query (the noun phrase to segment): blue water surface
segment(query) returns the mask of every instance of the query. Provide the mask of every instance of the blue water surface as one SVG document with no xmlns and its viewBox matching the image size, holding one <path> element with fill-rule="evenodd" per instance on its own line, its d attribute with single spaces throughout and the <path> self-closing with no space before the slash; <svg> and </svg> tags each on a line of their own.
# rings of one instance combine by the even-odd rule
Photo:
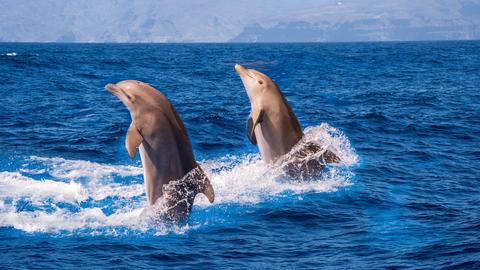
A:
<svg viewBox="0 0 480 270">
<path fill-rule="evenodd" d="M 326 44 L 0 44 L 0 264 L 1 269 L 138 268 L 169 266 L 198 269 L 387 268 L 452 268 L 479 269 L 480 264 L 480 42 L 338 43 Z M 155 225 L 144 221 L 145 197 L 140 160 L 131 161 L 124 148 L 125 134 L 131 118 L 124 105 L 104 89 L 104 84 L 133 78 L 149 83 L 164 93 L 176 108 L 188 129 L 196 156 L 213 182 L 218 201 L 211 205 L 199 197 L 188 224 L 176 226 Z M 233 67 L 236 62 L 263 72 L 273 78 L 283 91 L 304 128 L 313 128 L 312 134 L 334 133 L 332 142 L 344 150 L 349 163 L 332 169 L 326 177 L 312 183 L 287 183 L 279 181 L 259 159 L 256 148 L 246 138 L 245 126 L 250 107 L 244 88 Z"/>
</svg>

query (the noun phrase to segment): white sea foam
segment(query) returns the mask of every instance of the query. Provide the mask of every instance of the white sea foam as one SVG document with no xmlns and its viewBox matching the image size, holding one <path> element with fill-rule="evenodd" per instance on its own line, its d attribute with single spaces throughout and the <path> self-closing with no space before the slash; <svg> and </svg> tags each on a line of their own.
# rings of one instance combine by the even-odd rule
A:
<svg viewBox="0 0 480 270">
<path fill-rule="evenodd" d="M 29 232 L 67 232 L 86 231 L 93 234 L 100 233 L 118 234 L 123 230 L 132 231 L 150 231 L 155 227 L 154 234 L 182 233 L 200 225 L 189 225 L 177 227 L 152 226 L 152 214 L 146 203 L 143 185 L 142 168 L 138 166 L 110 165 L 86 161 L 32 156 L 25 160 L 25 164 L 16 172 L 0 172 L 0 226 L 6 226 Z M 356 164 L 358 159 L 345 135 L 327 124 L 305 129 L 305 141 L 320 143 L 339 156 L 341 160 L 340 164 L 329 166 L 321 178 L 314 181 L 282 181 L 283 172 L 279 167 L 266 165 L 258 154 L 241 156 L 231 155 L 212 160 L 202 161 L 201 165 L 210 179 L 215 191 L 215 202 L 211 205 L 203 195 L 196 196 L 196 211 L 222 204 L 242 204 L 247 205 L 260 203 L 279 196 L 290 196 L 307 192 L 333 192 L 340 188 L 351 184 L 350 180 L 353 175 L 349 167 Z M 21 205 L 26 204 L 32 206 L 27 209 Z"/>
<path fill-rule="evenodd" d="M 117 165 L 113 166 L 108 164 L 103 164 L 80 160 L 68 160 L 61 158 L 50 158 L 31 156 L 29 161 L 42 163 L 45 166 L 43 170 L 55 178 L 71 180 L 87 179 L 93 181 L 114 177 L 115 175 L 125 177 L 135 175 L 139 175 L 143 173 L 143 168 L 136 166 L 131 166 Z M 27 164 L 20 170 L 27 173 L 37 173 L 37 170 L 30 170 Z"/>
<path fill-rule="evenodd" d="M 9 52 L 5 53 L 1 53 L 0 56 L 13 57 L 19 56 L 32 57 L 39 56 L 39 54 L 35 53 L 20 53 L 20 54 L 16 52 Z"/>
<path fill-rule="evenodd" d="M 11 226 L 28 232 L 65 231 L 70 231 L 82 229 L 95 229 L 107 227 L 125 226 L 134 229 L 139 229 L 139 215 L 144 209 L 144 200 L 140 200 L 144 194 L 143 183 L 137 179 L 132 178 L 142 174 L 142 168 L 134 166 L 110 165 L 78 160 L 68 160 L 61 158 L 47 158 L 31 156 L 18 172 L 0 172 L 0 226 Z M 25 211 L 17 209 L 19 204 L 34 206 L 35 211 Z M 119 177 L 130 177 L 130 183 L 126 184 L 116 183 L 115 179 Z M 81 209 L 79 204 L 91 202 L 102 206 L 90 206 Z M 60 208 L 59 204 L 68 204 L 74 209 L 80 208 L 82 211 L 74 211 L 68 208 Z M 114 213 L 107 215 L 101 210 L 114 207 Z M 36 175 L 46 175 L 52 179 L 34 179 Z M 102 205 L 102 200 L 111 199 Z M 32 168 L 33 165 L 40 168 Z"/>
<path fill-rule="evenodd" d="M 206 161 L 202 163 L 202 167 L 210 177 L 215 190 L 215 196 L 216 203 L 230 203 L 253 204 L 261 202 L 270 197 L 287 192 L 296 194 L 308 192 L 331 192 L 336 191 L 339 187 L 351 185 L 350 179 L 354 174 L 347 168 L 357 163 L 358 158 L 354 151 L 351 147 L 347 137 L 336 129 L 326 124 L 305 129 L 305 138 L 304 142 L 315 142 L 330 150 L 339 156 L 342 161 L 338 164 L 332 164 L 320 179 L 316 179 L 316 181 L 279 181 L 279 177 L 283 176 L 283 171 L 280 166 L 270 166 L 263 162 L 258 154 L 242 156 L 229 156 L 214 160 Z M 199 196 L 195 203 L 202 207 L 208 207 L 209 203 L 207 199 L 203 196 Z"/>
<path fill-rule="evenodd" d="M 320 126 L 308 127 L 304 130 L 305 137 L 305 141 L 310 142 L 315 142 L 321 145 L 326 149 L 330 150 L 340 157 L 341 162 L 337 165 L 344 166 L 351 166 L 357 164 L 358 158 L 347 137 L 340 131 L 336 128 L 332 127 L 326 123 L 322 123 Z"/>
<path fill-rule="evenodd" d="M 78 212 L 72 212 L 65 209 L 58 209 L 52 212 L 42 211 L 24 212 L 8 211 L 2 214 L 0 221 L 0 226 L 12 226 L 18 229 L 28 232 L 48 232 L 71 231 L 85 229 L 86 227 L 93 230 L 108 227 L 128 227 L 134 230 L 144 230 L 149 227 L 143 225 L 140 218 L 143 208 L 140 208 L 124 210 L 120 209 L 116 212 L 108 216 L 99 208 L 85 208 Z"/>
<path fill-rule="evenodd" d="M 67 183 L 49 180 L 43 180 L 39 181 L 23 176 L 17 172 L 0 172 L 0 190 L 2 191 L 0 194 L 0 199 L 4 200 L 5 198 L 12 197 L 15 199 L 26 197 L 30 200 L 38 204 L 47 199 L 52 199 L 58 202 L 62 201 L 65 202 L 79 202 L 84 200 L 88 197 L 85 192 L 79 184 L 72 181 L 72 182 Z"/>
</svg>

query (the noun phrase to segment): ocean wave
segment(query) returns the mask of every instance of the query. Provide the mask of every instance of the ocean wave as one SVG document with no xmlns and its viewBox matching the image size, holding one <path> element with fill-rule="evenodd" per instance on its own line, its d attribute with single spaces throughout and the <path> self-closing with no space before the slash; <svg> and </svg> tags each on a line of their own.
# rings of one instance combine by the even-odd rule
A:
<svg viewBox="0 0 480 270">
<path fill-rule="evenodd" d="M 23 165 L 21 171 L 27 173 L 38 173 L 36 169 L 30 169 L 31 166 L 40 167 L 51 176 L 58 179 L 71 180 L 78 180 L 85 179 L 91 181 L 106 180 L 104 179 L 110 180 L 117 176 L 124 177 L 137 175 L 141 175 L 144 171 L 141 167 L 129 165 L 116 165 L 104 164 L 81 160 L 69 160 L 57 157 L 53 158 L 48 158 L 42 157 L 32 156 L 27 159 L 28 163 Z"/>
<path fill-rule="evenodd" d="M 12 52 L 8 52 L 6 53 L 1 53 L 0 56 L 7 57 L 18 57 L 16 56 L 25 57 L 35 57 L 40 55 L 36 53 L 24 53 Z"/>
<path fill-rule="evenodd" d="M 28 158 L 17 172 L 0 172 L 0 226 L 13 228 L 27 232 L 71 233 L 84 232 L 91 234 L 104 233 L 112 234 L 136 232 L 151 232 L 153 227 L 154 234 L 181 233 L 201 225 L 189 224 L 182 226 L 173 226 L 153 225 L 153 212 L 147 205 L 143 186 L 142 167 L 136 166 L 103 164 L 81 160 L 69 160 L 62 158 L 50 158 L 33 156 Z M 283 172 L 280 166 L 270 166 L 263 162 L 258 154 L 242 155 L 229 155 L 212 160 L 200 161 L 202 167 L 210 179 L 215 190 L 215 202 L 211 205 L 205 196 L 199 194 L 195 200 L 194 212 L 219 205 L 231 204 L 250 205 L 264 202 L 276 197 L 309 192 L 332 192 L 351 184 L 350 180 L 353 175 L 350 167 L 357 163 L 358 158 L 345 135 L 327 124 L 305 129 L 305 140 L 320 143 L 339 156 L 341 160 L 340 164 L 328 166 L 321 178 L 314 181 L 281 181 Z M 27 204 L 30 207 L 20 207 Z"/>
<path fill-rule="evenodd" d="M 70 202 L 70 203 L 83 201 L 88 197 L 85 193 L 80 184 L 73 182 L 67 183 L 50 180 L 40 180 L 40 181 L 29 178 L 22 175 L 18 172 L 0 172 L 0 188 L 2 191 L 0 194 L 0 199 L 4 200 L 8 198 L 18 199 L 23 197 L 29 199 L 29 200 L 39 204 L 48 199 L 54 200 L 56 202 Z"/>
</svg>

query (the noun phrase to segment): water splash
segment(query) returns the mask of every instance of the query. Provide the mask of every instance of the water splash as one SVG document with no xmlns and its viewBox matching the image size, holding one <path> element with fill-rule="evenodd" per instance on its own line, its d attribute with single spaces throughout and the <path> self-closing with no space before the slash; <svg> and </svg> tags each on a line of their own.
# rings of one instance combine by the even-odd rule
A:
<svg viewBox="0 0 480 270">
<path fill-rule="evenodd" d="M 119 234 L 137 232 L 150 232 L 154 234 L 183 233 L 193 228 L 198 228 L 201 224 L 189 224 L 181 226 L 171 226 L 153 225 L 155 215 L 150 207 L 147 207 L 143 185 L 142 168 L 137 166 L 103 164 L 80 160 L 69 160 L 61 158 L 49 158 L 32 156 L 28 158 L 17 172 L 0 172 L 0 227 L 12 227 L 27 232 L 110 234 Z M 333 192 L 340 188 L 351 184 L 350 180 L 353 175 L 350 166 L 357 164 L 358 158 L 345 135 L 327 124 L 305 129 L 305 141 L 318 143 L 325 146 L 340 157 L 341 162 L 327 167 L 321 178 L 314 181 L 282 181 L 283 171 L 280 166 L 270 166 L 264 163 L 258 154 L 238 156 L 229 155 L 216 159 L 201 162 L 201 166 L 209 178 L 215 190 L 215 201 L 212 205 L 204 195 L 198 195 L 195 200 L 193 212 L 220 205 L 231 204 L 249 205 L 260 203 L 275 197 L 310 192 Z"/>
</svg>

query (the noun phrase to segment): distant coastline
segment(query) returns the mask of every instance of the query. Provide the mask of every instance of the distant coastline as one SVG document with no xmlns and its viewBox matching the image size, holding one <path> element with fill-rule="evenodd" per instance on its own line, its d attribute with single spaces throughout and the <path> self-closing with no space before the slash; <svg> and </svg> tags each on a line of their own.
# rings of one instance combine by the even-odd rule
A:
<svg viewBox="0 0 480 270">
<path fill-rule="evenodd" d="M 45 42 L 118 43 L 182 43 L 253 42 L 347 42 L 441 40 L 480 40 L 480 2 L 471 0 L 435 1 L 407 1 L 403 0 L 389 1 L 321 1 L 307 0 L 298 2 L 266 0 L 262 1 L 218 1 L 207 4 L 202 1 L 184 0 L 176 2 L 146 0 L 136 4 L 135 1 L 94 1 L 82 3 L 69 0 L 62 1 L 52 0 L 55 6 L 44 0 L 33 5 L 20 5 L 15 1 L 3 1 L 0 13 L 0 42 Z"/>
<path fill-rule="evenodd" d="M 144 41 L 137 42 L 75 42 L 37 41 L 0 41 L 0 44 L 82 44 L 86 45 L 90 44 L 94 45 L 96 44 L 100 45 L 102 44 L 109 45 L 107 44 L 128 45 L 144 45 L 151 44 L 160 45 L 164 44 L 168 45 L 172 45 L 179 44 L 177 45 L 200 44 L 210 45 L 223 44 L 240 44 L 238 45 L 257 44 L 259 45 L 264 44 L 340 44 L 344 43 L 348 44 L 355 43 L 417 43 L 444 42 L 476 42 L 480 41 L 480 37 L 476 39 L 442 39 L 434 40 L 436 39 L 428 40 L 393 40 L 371 41 L 287 41 L 265 42 L 250 42 L 246 41 L 226 42 L 142 42 Z"/>
</svg>

